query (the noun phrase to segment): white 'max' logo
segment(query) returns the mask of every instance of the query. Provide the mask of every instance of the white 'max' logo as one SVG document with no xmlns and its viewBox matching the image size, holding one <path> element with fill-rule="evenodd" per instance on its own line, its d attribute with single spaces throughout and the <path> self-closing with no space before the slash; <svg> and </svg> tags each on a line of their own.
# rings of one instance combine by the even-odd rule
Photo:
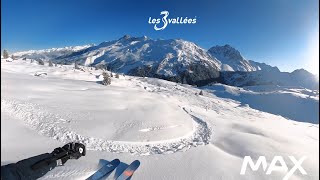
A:
<svg viewBox="0 0 320 180">
<path fill-rule="evenodd" d="M 241 175 L 245 175 L 248 163 L 252 170 L 253 171 L 257 171 L 260 167 L 262 165 L 263 170 L 266 171 L 266 174 L 269 175 L 274 171 L 277 171 L 282 170 L 286 172 L 288 171 L 288 167 L 285 162 L 282 156 L 275 156 L 268 167 L 267 162 L 265 156 L 259 156 L 258 160 L 257 161 L 255 165 L 254 163 L 250 156 L 245 156 L 243 162 L 242 167 L 240 173 Z M 293 156 L 289 156 L 290 159 L 294 165 L 291 170 L 287 173 L 283 179 L 284 180 L 288 180 L 293 174 L 296 170 L 299 170 L 301 174 L 306 175 L 307 175 L 306 171 L 301 167 L 302 163 L 306 158 L 304 155 L 298 162 Z M 280 162 L 280 166 L 275 165 Z"/>
</svg>

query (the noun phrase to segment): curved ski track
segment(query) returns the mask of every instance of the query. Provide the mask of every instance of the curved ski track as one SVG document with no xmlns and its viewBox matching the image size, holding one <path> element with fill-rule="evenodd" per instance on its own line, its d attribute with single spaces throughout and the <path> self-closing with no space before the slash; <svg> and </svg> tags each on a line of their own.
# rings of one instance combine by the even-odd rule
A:
<svg viewBox="0 0 320 180">
<path fill-rule="evenodd" d="M 28 126 L 32 129 L 37 131 L 38 133 L 55 139 L 66 143 L 72 141 L 80 142 L 85 144 L 88 150 L 98 150 L 116 153 L 128 153 L 139 156 L 157 154 L 168 154 L 180 151 L 185 151 L 196 146 L 209 144 L 211 136 L 211 129 L 206 122 L 193 115 L 184 108 L 183 109 L 194 121 L 194 126 L 193 131 L 184 136 L 179 138 L 160 141 L 142 142 L 131 142 L 107 140 L 91 137 L 81 135 L 67 128 L 60 125 L 61 121 L 58 119 L 67 119 L 56 114 L 49 113 L 45 108 L 35 104 L 27 102 L 21 102 L 14 100 L 9 100 L 1 99 L 1 111 L 8 113 L 11 116 L 23 121 Z"/>
</svg>

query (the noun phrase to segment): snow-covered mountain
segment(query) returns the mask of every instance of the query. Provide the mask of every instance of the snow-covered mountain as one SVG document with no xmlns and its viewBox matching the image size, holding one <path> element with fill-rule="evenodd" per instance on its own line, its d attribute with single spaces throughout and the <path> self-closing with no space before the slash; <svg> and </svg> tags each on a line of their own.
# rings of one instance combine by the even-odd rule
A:
<svg viewBox="0 0 320 180">
<path fill-rule="evenodd" d="M 257 61 L 248 60 L 248 61 L 250 64 L 252 66 L 259 70 L 270 72 L 280 72 L 280 70 L 275 66 L 271 66 L 265 63 L 255 62 Z"/>
<path fill-rule="evenodd" d="M 214 46 L 207 51 L 194 43 L 180 39 L 170 39 L 166 40 L 160 39 L 154 40 L 145 36 L 139 37 L 133 37 L 126 35 L 121 38 L 116 40 L 104 42 L 97 45 L 90 45 L 60 48 L 55 48 L 43 50 L 19 52 L 12 54 L 17 57 L 24 57 L 32 59 L 42 59 L 55 61 L 62 64 L 72 64 L 76 61 L 79 64 L 106 68 L 111 71 L 130 75 L 146 77 L 154 77 L 181 83 L 186 83 L 194 85 L 206 85 L 213 82 L 218 82 L 235 86 L 264 85 L 268 84 L 297 86 L 315 89 L 319 87 L 317 78 L 312 74 L 304 70 L 298 70 L 291 73 L 280 72 L 278 68 L 265 64 L 245 59 L 239 51 L 229 45 L 219 46 Z"/>
<path fill-rule="evenodd" d="M 82 46 L 72 46 L 60 48 L 53 48 L 41 50 L 33 50 L 23 51 L 14 53 L 12 54 L 16 57 L 22 58 L 37 59 L 48 60 L 52 60 L 60 56 L 65 56 L 65 55 L 85 49 L 89 48 L 90 47 L 94 45 L 84 45 Z"/>
<path fill-rule="evenodd" d="M 269 71 L 279 71 L 278 67 L 273 67 L 264 63 L 259 63 L 251 60 L 247 60 L 242 56 L 240 52 L 231 46 L 227 44 L 223 46 L 215 46 L 209 49 L 208 52 L 210 55 L 218 59 L 221 63 L 221 71 L 256 71 L 260 70 Z"/>
<path fill-rule="evenodd" d="M 264 63 L 255 62 L 251 60 L 247 60 L 242 56 L 238 50 L 229 45 L 219 46 L 215 46 L 206 51 L 192 42 L 179 39 L 161 40 L 153 40 L 145 36 L 141 37 L 133 37 L 126 35 L 119 39 L 112 41 L 104 42 L 96 46 L 95 45 L 73 46 L 61 48 L 55 48 L 40 50 L 33 50 L 18 52 L 12 54 L 17 57 L 24 57 L 32 59 L 40 59 L 58 61 L 66 64 L 76 62 L 86 65 L 106 64 L 111 70 L 127 73 L 138 67 L 159 65 L 158 70 L 155 74 L 167 76 L 173 76 L 179 74 L 177 71 L 185 71 L 190 64 L 204 60 L 208 61 L 220 71 L 255 71 L 259 70 L 274 71 L 279 71 L 278 67 L 273 67 Z M 171 70 L 173 66 L 175 69 L 177 65 L 182 65 L 184 69 L 178 68 L 180 70 Z"/>
<path fill-rule="evenodd" d="M 215 46 L 209 49 L 208 52 L 211 56 L 216 57 L 221 63 L 221 70 L 219 82 L 230 85 L 235 86 L 243 86 L 266 85 L 270 85 L 291 86 L 308 88 L 313 89 L 319 89 L 319 81 L 316 76 L 303 69 L 296 70 L 291 73 L 286 72 L 282 72 L 276 67 L 271 66 L 264 63 L 261 63 L 250 60 L 246 60 L 239 51 L 229 45 L 225 45 L 223 46 Z"/>
<path fill-rule="evenodd" d="M 117 40 L 104 42 L 96 46 L 90 47 L 81 51 L 75 52 L 68 55 L 57 58 L 57 61 L 66 64 L 76 61 L 81 64 L 97 66 L 102 65 L 106 66 L 110 70 L 116 72 L 139 76 L 156 77 L 184 83 L 195 84 L 199 84 L 217 78 L 219 75 L 219 69 L 220 63 L 216 58 L 212 57 L 203 49 L 192 42 L 179 39 L 159 40 L 154 40 L 145 36 L 141 37 L 133 37 L 127 35 Z"/>
<path fill-rule="evenodd" d="M 294 71 L 290 73 L 289 72 L 271 71 L 261 71 L 243 72 L 239 71 L 233 72 L 220 72 L 220 82 L 226 84 L 234 86 L 246 86 L 267 85 L 290 86 L 307 88 L 310 89 L 319 89 L 319 80 L 316 76 L 309 72 L 303 69 L 299 69 Z"/>
</svg>

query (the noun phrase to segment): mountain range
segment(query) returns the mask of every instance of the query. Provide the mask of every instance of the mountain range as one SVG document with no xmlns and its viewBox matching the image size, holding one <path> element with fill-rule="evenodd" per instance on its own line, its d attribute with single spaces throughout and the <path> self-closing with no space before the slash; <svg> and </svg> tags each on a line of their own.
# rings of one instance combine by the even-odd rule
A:
<svg viewBox="0 0 320 180">
<path fill-rule="evenodd" d="M 219 46 L 214 46 L 206 50 L 192 42 L 179 39 L 158 39 L 154 40 L 145 36 L 141 37 L 133 37 L 126 35 L 119 39 L 111 41 L 104 42 L 97 45 L 90 45 L 60 48 L 55 48 L 43 50 L 33 50 L 15 53 L 12 55 L 23 58 L 50 60 L 63 64 L 69 64 L 76 63 L 88 66 L 94 66 L 100 68 L 105 68 L 113 72 L 122 73 L 137 76 L 154 77 L 168 80 L 178 82 L 201 86 L 214 82 L 218 82 L 230 85 L 240 86 L 255 85 L 277 85 L 300 86 L 313 89 L 318 89 L 319 87 L 317 78 L 312 74 L 303 69 L 294 71 L 292 73 L 282 72 L 276 67 L 250 60 L 245 59 L 238 50 L 229 45 Z"/>
</svg>

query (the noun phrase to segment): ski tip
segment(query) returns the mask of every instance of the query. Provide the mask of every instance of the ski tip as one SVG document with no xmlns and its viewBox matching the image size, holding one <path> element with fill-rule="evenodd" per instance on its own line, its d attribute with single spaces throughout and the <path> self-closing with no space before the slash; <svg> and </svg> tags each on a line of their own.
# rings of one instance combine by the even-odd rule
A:
<svg viewBox="0 0 320 180">
<path fill-rule="evenodd" d="M 131 163 L 134 164 L 137 166 L 140 166 L 140 161 L 139 160 L 135 160 Z"/>
<path fill-rule="evenodd" d="M 129 180 L 140 165 L 140 161 L 138 160 L 134 160 L 122 173 L 118 176 L 116 180 Z"/>
<path fill-rule="evenodd" d="M 120 164 L 120 160 L 119 159 L 115 159 L 113 160 L 109 163 Z"/>
<path fill-rule="evenodd" d="M 136 170 L 140 165 L 140 161 L 138 160 L 136 160 L 132 162 L 129 166 L 123 173 L 123 175 L 129 178 L 131 177 Z"/>
<path fill-rule="evenodd" d="M 140 161 L 138 160 L 134 160 L 130 165 L 135 167 L 136 170 L 140 165 Z"/>
<path fill-rule="evenodd" d="M 114 159 L 111 161 L 114 161 L 119 162 L 117 161 L 121 162 L 120 161 L 119 159 Z"/>
</svg>

